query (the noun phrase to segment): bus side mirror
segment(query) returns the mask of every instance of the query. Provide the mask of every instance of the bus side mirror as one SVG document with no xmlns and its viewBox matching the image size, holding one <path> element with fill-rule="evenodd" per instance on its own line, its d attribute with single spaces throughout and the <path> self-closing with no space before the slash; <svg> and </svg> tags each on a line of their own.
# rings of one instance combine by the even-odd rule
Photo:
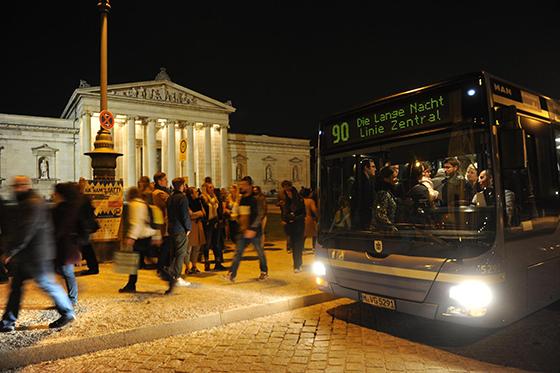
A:
<svg viewBox="0 0 560 373">
<path fill-rule="evenodd" d="M 515 106 L 506 106 L 504 107 L 500 107 L 495 110 L 495 118 L 498 125 L 499 123 L 499 135 L 501 154 L 502 168 L 507 169 L 521 169 L 525 167 L 524 132 L 520 124 L 517 114 L 517 110 Z"/>
</svg>

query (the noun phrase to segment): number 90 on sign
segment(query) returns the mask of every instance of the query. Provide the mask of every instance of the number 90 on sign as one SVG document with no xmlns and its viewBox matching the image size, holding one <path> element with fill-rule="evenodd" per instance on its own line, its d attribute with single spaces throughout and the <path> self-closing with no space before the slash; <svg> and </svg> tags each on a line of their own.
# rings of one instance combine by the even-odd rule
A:
<svg viewBox="0 0 560 373">
<path fill-rule="evenodd" d="M 349 126 L 347 122 L 342 122 L 344 123 L 333 125 L 331 132 L 333 139 L 333 144 L 335 144 L 348 141 L 350 136 L 349 133 Z"/>
</svg>

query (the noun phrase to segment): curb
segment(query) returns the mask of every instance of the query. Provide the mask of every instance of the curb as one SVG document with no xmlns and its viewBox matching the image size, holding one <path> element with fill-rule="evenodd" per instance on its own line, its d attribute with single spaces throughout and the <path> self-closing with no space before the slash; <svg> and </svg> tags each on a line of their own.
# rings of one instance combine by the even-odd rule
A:
<svg viewBox="0 0 560 373">
<path fill-rule="evenodd" d="M 40 346 L 24 348 L 0 353 L 0 370 L 13 369 L 42 362 L 67 358 L 108 349 L 118 348 L 168 337 L 184 334 L 237 322 L 244 321 L 321 303 L 334 299 L 331 294 L 323 293 L 312 294 L 269 303 L 256 305 L 207 314 L 194 319 L 186 319 L 173 322 L 149 326 L 98 336 Z"/>
</svg>

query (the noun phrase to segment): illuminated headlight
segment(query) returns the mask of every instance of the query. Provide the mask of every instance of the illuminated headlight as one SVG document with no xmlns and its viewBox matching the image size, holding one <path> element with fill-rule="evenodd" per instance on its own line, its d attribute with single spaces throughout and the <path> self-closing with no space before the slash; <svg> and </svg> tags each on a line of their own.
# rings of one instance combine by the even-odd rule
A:
<svg viewBox="0 0 560 373">
<path fill-rule="evenodd" d="M 452 287 L 450 288 L 449 293 L 450 298 L 456 301 L 466 313 L 472 316 L 483 316 L 486 312 L 486 308 L 491 302 L 493 298 L 492 292 L 489 286 L 484 283 L 476 281 L 468 281 Z"/>
<path fill-rule="evenodd" d="M 476 90 L 471 88 L 471 90 L 470 88 L 467 92 L 467 95 L 472 97 L 473 96 L 476 94 Z"/>
<path fill-rule="evenodd" d="M 312 272 L 317 276 L 325 276 L 326 274 L 326 269 L 325 265 L 321 262 L 319 261 L 317 261 L 312 264 Z"/>
</svg>

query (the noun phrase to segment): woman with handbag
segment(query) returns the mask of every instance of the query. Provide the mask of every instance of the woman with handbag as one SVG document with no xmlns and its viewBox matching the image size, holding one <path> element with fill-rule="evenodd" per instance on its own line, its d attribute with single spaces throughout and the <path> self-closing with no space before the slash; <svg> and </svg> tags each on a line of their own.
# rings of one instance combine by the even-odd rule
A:
<svg viewBox="0 0 560 373">
<path fill-rule="evenodd" d="M 186 257 L 185 260 L 187 274 L 196 274 L 201 272 L 198 270 L 197 265 L 200 249 L 206 242 L 204 231 L 205 210 L 203 208 L 198 190 L 194 187 L 191 187 L 186 191 L 189 205 L 189 212 L 191 220 L 191 232 L 189 236 L 189 245 L 191 246 L 190 257 Z M 189 267 L 189 261 L 190 263 L 190 270 Z"/>
<path fill-rule="evenodd" d="M 124 244 L 127 249 L 139 253 L 145 253 L 150 249 L 150 245 L 153 244 L 157 246 L 161 245 L 161 234 L 160 230 L 151 228 L 149 222 L 149 206 L 143 198 L 139 189 L 135 187 L 131 187 L 128 191 L 127 199 L 128 203 L 127 208 L 127 226 L 125 233 Z M 130 274 L 127 284 L 123 288 L 119 289 L 119 293 L 132 293 L 136 292 L 137 274 Z M 140 259 L 137 264 L 140 265 Z"/>
</svg>

